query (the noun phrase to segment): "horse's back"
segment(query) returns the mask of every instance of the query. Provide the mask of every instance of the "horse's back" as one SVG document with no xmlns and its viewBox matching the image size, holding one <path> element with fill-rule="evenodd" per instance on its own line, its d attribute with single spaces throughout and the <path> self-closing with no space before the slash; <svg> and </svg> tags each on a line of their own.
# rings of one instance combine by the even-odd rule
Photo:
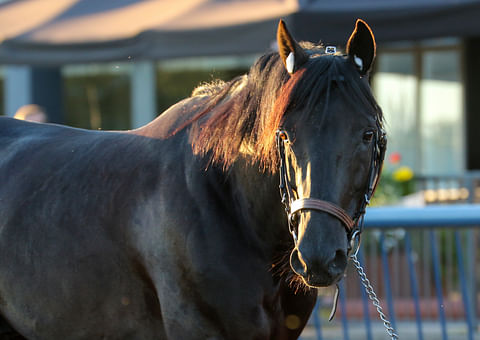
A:
<svg viewBox="0 0 480 340">
<path fill-rule="evenodd" d="M 135 159 L 128 159 L 129 155 L 138 154 L 146 142 L 139 137 L 121 133 L 88 131 L 49 124 L 29 123 L 6 118 L 0 120 L 0 178 L 5 178 L 0 189 L 0 312 L 23 336 L 37 338 L 134 338 L 139 335 L 148 338 L 161 338 L 162 332 L 158 308 L 155 304 L 156 295 L 140 264 L 131 253 L 122 230 L 129 222 L 128 200 L 135 202 L 135 190 L 144 188 L 134 184 Z M 125 204 L 119 204 L 120 193 L 124 194 Z M 122 181 L 131 183 L 130 188 L 122 185 Z"/>
<path fill-rule="evenodd" d="M 52 124 L 44 124 L 22 121 L 10 118 L 0 117 L 0 167 L 4 169 L 13 165 L 20 166 L 24 165 L 26 169 L 31 168 L 37 161 L 38 155 L 42 155 L 42 163 L 47 165 L 50 161 L 60 161 L 59 157 L 68 148 L 75 153 L 75 144 L 81 143 L 83 139 L 86 143 L 91 143 L 93 134 L 86 130 L 73 128 Z"/>
<path fill-rule="evenodd" d="M 102 166 L 96 150 L 108 152 L 104 149 L 112 149 L 113 140 L 109 141 L 97 133 L 85 130 L 66 127 L 60 125 L 31 123 L 7 118 L 0 118 L 0 178 L 6 179 L 0 188 L 0 196 L 3 200 L 0 206 L 0 212 L 6 213 L 6 204 L 10 203 L 17 207 L 21 207 L 33 213 L 37 207 L 32 202 L 45 204 L 45 199 L 57 199 L 65 195 L 68 186 L 74 186 L 79 183 L 85 185 L 90 181 L 95 181 L 94 172 L 88 168 Z M 64 186 L 63 195 L 52 196 L 53 192 Z M 14 207 L 10 205 L 8 212 L 15 211 Z M 26 201 L 30 201 L 27 207 Z"/>
</svg>

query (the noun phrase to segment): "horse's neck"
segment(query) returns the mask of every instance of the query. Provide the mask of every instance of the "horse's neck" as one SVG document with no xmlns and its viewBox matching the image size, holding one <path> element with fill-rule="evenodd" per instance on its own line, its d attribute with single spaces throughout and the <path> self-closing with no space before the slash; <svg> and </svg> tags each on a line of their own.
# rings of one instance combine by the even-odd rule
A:
<svg viewBox="0 0 480 340">
<path fill-rule="evenodd" d="M 197 120 L 196 116 L 206 109 L 212 99 L 219 90 L 225 86 L 228 91 L 216 105 L 223 104 L 232 100 L 237 97 L 239 93 L 243 90 L 248 81 L 248 77 L 243 75 L 227 85 L 221 85 L 210 84 L 196 89 L 193 96 L 185 99 L 172 106 L 165 111 L 154 120 L 148 124 L 138 129 L 130 131 L 132 133 L 147 137 L 164 139 L 171 136 L 193 121 Z"/>
<path fill-rule="evenodd" d="M 249 158 L 252 157 L 248 149 L 248 145 L 244 144 L 246 149 L 239 158 L 231 167 L 228 172 L 232 187 L 237 188 L 231 192 L 232 200 L 239 201 L 242 219 L 246 221 L 262 241 L 271 243 L 277 239 L 280 243 L 289 238 L 285 215 L 278 191 L 278 175 L 273 175 L 259 170 L 259 166 L 250 164 Z M 206 96 L 195 96 L 184 100 L 173 106 L 147 125 L 130 132 L 147 137 L 164 139 L 170 136 L 203 109 L 210 98 Z M 235 89 L 240 89 L 246 78 L 244 78 Z M 220 175 L 219 183 L 225 179 L 225 173 Z"/>
<path fill-rule="evenodd" d="M 229 177 L 237 188 L 236 194 L 241 201 L 242 209 L 241 213 L 244 215 L 244 219 L 254 231 L 261 240 L 268 243 L 275 248 L 277 246 L 276 242 L 282 243 L 289 239 L 288 228 L 286 224 L 287 219 L 281 201 L 278 189 L 278 175 L 273 175 L 269 173 L 260 171 L 258 165 L 252 165 L 243 159 L 234 163 L 231 169 Z"/>
</svg>

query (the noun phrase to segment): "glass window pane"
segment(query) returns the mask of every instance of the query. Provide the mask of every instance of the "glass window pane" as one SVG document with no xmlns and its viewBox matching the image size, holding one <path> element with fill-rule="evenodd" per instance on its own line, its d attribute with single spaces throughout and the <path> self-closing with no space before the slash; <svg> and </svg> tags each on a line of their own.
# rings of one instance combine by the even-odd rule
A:
<svg viewBox="0 0 480 340">
<path fill-rule="evenodd" d="M 413 53 L 402 52 L 400 53 L 384 53 L 380 55 L 377 61 L 377 71 L 374 76 L 373 83 L 373 87 L 376 98 L 384 113 L 388 138 L 387 159 L 391 153 L 399 153 L 401 156 L 401 163 L 412 168 L 415 171 L 419 171 L 418 156 L 417 117 L 416 107 L 417 97 L 417 83 L 415 75 L 415 59 Z M 388 161 L 386 165 L 388 168 Z"/>
<path fill-rule="evenodd" d="M 459 173 L 464 170 L 463 114 L 463 87 L 460 72 L 460 53 L 454 49 L 447 51 L 433 51 L 425 52 L 422 56 L 421 100 L 420 101 L 421 123 L 422 164 L 421 169 L 423 174 L 452 174 Z"/>
<path fill-rule="evenodd" d="M 209 82 L 218 79 L 228 81 L 239 75 L 247 73 L 250 66 L 255 59 L 252 55 L 247 57 L 190 58 L 163 61 L 158 63 L 157 76 L 157 107 L 159 114 L 167 109 L 172 105 L 185 98 L 190 96 L 193 90 L 202 83 Z"/>
</svg>

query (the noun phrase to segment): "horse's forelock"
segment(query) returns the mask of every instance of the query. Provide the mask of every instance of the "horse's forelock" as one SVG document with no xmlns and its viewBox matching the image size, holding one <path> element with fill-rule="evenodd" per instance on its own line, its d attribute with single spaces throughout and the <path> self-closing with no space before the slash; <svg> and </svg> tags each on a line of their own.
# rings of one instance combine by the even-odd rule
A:
<svg viewBox="0 0 480 340">
<path fill-rule="evenodd" d="M 297 111 L 301 111 L 304 113 L 298 117 L 298 121 L 309 116 L 314 111 L 318 112 L 318 108 L 322 106 L 324 115 L 328 114 L 330 97 L 332 93 L 332 89 L 336 88 L 343 101 L 353 107 L 358 108 L 360 112 L 364 112 L 368 114 L 376 114 L 380 122 L 383 120 L 382 113 L 372 94 L 368 81 L 360 77 L 357 71 L 343 56 L 337 55 L 324 55 L 320 57 L 312 58 L 306 68 L 304 73 L 292 91 L 290 95 L 292 99 L 291 107 L 294 106 Z M 287 106 L 286 111 L 290 110 Z"/>
</svg>

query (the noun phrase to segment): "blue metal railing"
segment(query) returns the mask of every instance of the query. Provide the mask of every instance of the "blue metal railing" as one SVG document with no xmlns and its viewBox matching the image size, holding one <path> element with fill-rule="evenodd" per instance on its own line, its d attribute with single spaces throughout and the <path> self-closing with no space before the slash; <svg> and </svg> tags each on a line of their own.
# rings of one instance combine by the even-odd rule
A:
<svg viewBox="0 0 480 340">
<path fill-rule="evenodd" d="M 471 226 L 476 227 L 480 226 L 480 204 L 458 204 L 454 205 L 431 205 L 424 207 L 372 207 L 368 208 L 365 218 L 365 226 L 367 229 L 380 228 L 384 229 L 399 228 L 430 228 L 453 227 L 466 227 Z"/>
<path fill-rule="evenodd" d="M 392 324 L 397 329 L 398 321 L 396 317 L 395 298 L 392 288 L 392 273 L 399 268 L 391 268 L 388 245 L 385 236 L 387 232 L 403 230 L 399 243 L 405 258 L 407 272 L 400 275 L 402 281 L 401 285 L 408 285 L 410 289 L 409 299 L 413 302 L 413 319 L 409 320 L 408 329 L 416 328 L 412 338 L 423 340 L 428 337 L 425 332 L 425 322 L 422 316 L 426 309 L 421 307 L 421 283 L 425 284 L 424 278 L 418 276 L 419 266 L 418 254 L 423 253 L 429 254 L 428 261 L 431 272 L 426 275 L 433 281 L 432 288 L 435 292 L 437 314 L 435 318 L 440 328 L 437 338 L 444 340 L 452 339 L 449 334 L 445 295 L 445 265 L 441 260 L 446 256 L 442 244 L 452 244 L 456 254 L 456 261 L 453 261 L 454 268 L 450 270 L 456 278 L 449 278 L 458 283 L 462 306 L 462 318 L 466 329 L 461 339 L 474 340 L 476 326 L 476 285 L 474 271 L 475 267 L 474 240 L 475 232 L 480 226 L 480 204 L 471 204 L 467 205 L 452 205 L 430 206 L 420 208 L 402 207 L 391 207 L 369 208 L 365 219 L 366 235 L 370 238 L 375 233 L 378 244 L 368 246 L 378 248 L 381 268 L 377 270 L 381 273 L 376 282 L 372 282 L 375 288 L 381 288 L 382 294 L 377 293 L 382 300 L 382 305 Z M 352 332 L 352 323 L 348 314 L 349 294 L 343 282 L 340 286 L 340 318 L 336 322 L 340 328 L 334 339 L 342 338 L 346 340 L 366 339 L 370 340 L 374 339 L 373 325 L 377 325 L 376 330 L 379 331 L 377 315 L 369 314 L 370 302 L 362 287 L 359 296 L 362 302 L 362 320 L 365 331 L 360 337 L 358 332 Z M 312 318 L 316 329 L 316 340 L 331 339 L 323 335 L 328 324 L 319 314 L 321 307 L 321 301 L 315 308 Z M 412 243 L 412 234 L 423 232 L 423 242 L 418 246 L 419 250 L 415 252 Z M 359 252 L 359 261 L 369 270 L 363 250 Z M 359 281 L 355 274 L 350 274 L 347 285 L 351 285 Z M 388 339 L 385 331 L 381 339 Z M 462 234 L 466 237 L 462 243 Z M 399 335 L 402 340 L 401 329 Z M 358 326 L 358 321 L 353 323 Z"/>
</svg>

